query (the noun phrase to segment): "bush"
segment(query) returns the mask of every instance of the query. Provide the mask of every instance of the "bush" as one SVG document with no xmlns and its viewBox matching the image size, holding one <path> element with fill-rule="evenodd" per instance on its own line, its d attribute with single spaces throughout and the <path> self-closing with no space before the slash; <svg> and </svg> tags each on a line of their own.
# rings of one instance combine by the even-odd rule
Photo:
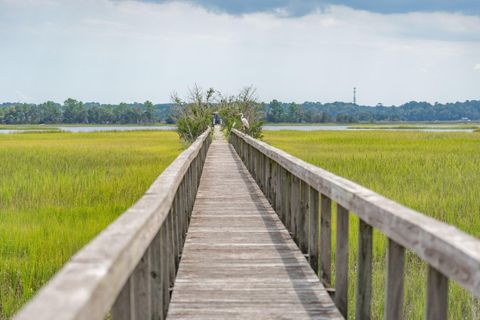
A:
<svg viewBox="0 0 480 320">
<path fill-rule="evenodd" d="M 223 123 L 223 127 L 227 135 L 229 135 L 231 130 L 234 128 L 244 132 L 249 135 L 255 138 L 262 138 L 262 130 L 263 122 L 262 120 L 264 117 L 262 105 L 257 102 L 256 91 L 253 87 L 245 87 L 237 96 L 221 97 L 220 101 L 218 104 L 218 111 Z M 249 121 L 249 128 L 244 127 L 241 121 L 240 113 Z"/>
<path fill-rule="evenodd" d="M 198 136 L 200 136 L 211 124 L 211 118 L 214 107 L 212 103 L 215 91 L 211 88 L 204 92 L 200 87 L 196 86 L 190 91 L 188 102 L 184 102 L 175 94 L 172 96 L 175 103 L 175 118 L 177 125 L 177 132 L 182 140 L 188 143 L 194 142 Z"/>
</svg>

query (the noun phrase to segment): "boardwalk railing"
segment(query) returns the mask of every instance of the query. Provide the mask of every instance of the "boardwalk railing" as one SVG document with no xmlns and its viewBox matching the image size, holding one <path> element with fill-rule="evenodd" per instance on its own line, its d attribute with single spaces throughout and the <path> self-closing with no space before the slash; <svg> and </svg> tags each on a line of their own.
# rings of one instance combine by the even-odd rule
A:
<svg viewBox="0 0 480 320">
<path fill-rule="evenodd" d="M 21 319 L 104 319 L 111 313 L 112 319 L 165 319 L 170 299 L 170 292 L 174 282 L 203 166 L 211 140 L 209 128 L 186 150 L 182 153 L 161 174 L 138 202 L 124 213 L 71 259 L 13 319 Z"/>
<path fill-rule="evenodd" d="M 308 258 L 312 267 L 327 288 L 332 287 L 331 270 L 331 256 L 332 200 L 337 204 L 335 262 L 336 278 L 332 294 L 339 310 L 347 318 L 348 290 L 349 213 L 356 214 L 360 219 L 359 227 L 355 314 L 355 319 L 369 319 L 372 293 L 372 229 L 376 228 L 388 238 L 384 319 L 402 319 L 404 288 L 403 289 L 405 248 L 412 251 L 428 264 L 426 319 L 439 320 L 447 318 L 448 281 L 453 280 L 471 292 L 473 296 L 480 298 L 480 241 L 454 227 L 431 218 L 401 205 L 359 185 L 305 162 L 267 144 L 252 138 L 234 129 L 230 138 L 232 144 L 302 251 Z"/>
</svg>

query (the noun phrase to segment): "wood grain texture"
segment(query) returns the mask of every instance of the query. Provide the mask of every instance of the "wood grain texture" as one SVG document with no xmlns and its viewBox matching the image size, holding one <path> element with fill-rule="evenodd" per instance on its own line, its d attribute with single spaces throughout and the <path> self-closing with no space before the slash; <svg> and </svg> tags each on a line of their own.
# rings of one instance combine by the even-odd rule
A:
<svg viewBox="0 0 480 320">
<path fill-rule="evenodd" d="M 372 282 L 372 262 L 373 254 L 372 250 L 373 238 L 373 234 L 372 227 L 360 219 L 359 223 L 358 242 L 357 273 L 356 294 L 356 302 L 355 319 L 364 320 L 370 319 L 371 315 Z"/>
<path fill-rule="evenodd" d="M 403 319 L 404 284 L 404 265 L 405 249 L 390 239 L 388 240 L 387 263 L 387 271 L 385 291 L 385 298 L 384 319 L 399 320 Z"/>
<path fill-rule="evenodd" d="M 130 279 L 129 279 L 122 289 L 115 302 L 112 308 L 112 320 L 129 320 L 133 318 L 132 310 L 133 312 L 132 303 L 132 296 L 131 292 Z"/>
<path fill-rule="evenodd" d="M 265 155 L 314 188 L 348 210 L 379 231 L 402 246 L 412 251 L 429 264 L 471 292 L 476 297 L 480 299 L 480 240 L 463 232 L 452 226 L 429 217 L 399 204 L 355 183 L 313 165 L 307 163 L 283 151 L 234 130 L 233 134 L 239 139 L 256 148 Z"/>
<path fill-rule="evenodd" d="M 332 204 L 331 199 L 326 196 L 322 194 L 321 197 L 321 204 L 320 227 L 320 277 L 325 286 L 330 286 L 331 282 L 331 233 L 331 212 Z"/>
<path fill-rule="evenodd" d="M 68 261 L 65 265 L 15 316 L 14 319 L 37 319 L 41 320 L 62 319 L 71 319 L 102 320 L 109 311 L 135 268 L 163 224 L 171 207 L 179 185 L 192 162 L 209 145 L 210 128 L 173 161 L 154 182 L 141 199 L 130 208 L 104 230 L 94 239 Z"/>
<path fill-rule="evenodd" d="M 150 273 L 150 256 L 151 251 L 147 250 L 144 255 L 141 259 L 134 271 L 131 278 L 131 284 L 133 287 L 132 293 L 133 303 L 133 309 L 134 319 L 151 319 L 151 298 Z"/>
<path fill-rule="evenodd" d="M 177 276 L 168 314 L 168 319 L 323 319 L 342 318 L 329 296 L 265 197 L 233 149 L 220 137 L 216 137 L 209 151 L 195 204 L 179 270 Z"/>
<path fill-rule="evenodd" d="M 309 222 L 309 186 L 302 181 L 301 180 L 300 193 L 300 212 L 297 223 L 298 224 L 297 233 L 298 241 L 298 245 L 300 249 L 304 254 L 308 255 L 308 250 L 309 228 L 308 224 Z"/>
<path fill-rule="evenodd" d="M 319 248 L 319 192 L 310 186 L 309 191 L 310 191 L 309 204 L 310 211 L 309 216 L 309 261 L 312 268 L 317 275 L 318 275 Z"/>
<path fill-rule="evenodd" d="M 348 318 L 348 259 L 349 247 L 348 243 L 349 237 L 349 211 L 337 204 L 336 234 L 335 271 L 335 302 L 337 307 L 345 318 Z"/>
<path fill-rule="evenodd" d="M 429 265 L 428 269 L 427 288 L 426 319 L 429 320 L 443 320 L 447 319 L 448 295 L 448 278 L 447 278 L 437 270 Z"/>
</svg>

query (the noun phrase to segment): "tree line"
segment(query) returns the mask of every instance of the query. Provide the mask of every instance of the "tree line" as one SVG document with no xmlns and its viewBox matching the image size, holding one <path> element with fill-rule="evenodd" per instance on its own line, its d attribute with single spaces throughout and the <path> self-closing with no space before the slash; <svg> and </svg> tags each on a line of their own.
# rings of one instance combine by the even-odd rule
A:
<svg viewBox="0 0 480 320">
<path fill-rule="evenodd" d="M 62 105 L 51 101 L 39 104 L 13 103 L 4 103 L 0 105 L 0 123 L 5 124 L 109 124 L 145 124 L 158 122 L 162 120 L 168 123 L 174 123 L 173 119 L 170 114 L 170 104 L 156 105 L 149 101 L 142 103 L 121 103 L 117 105 L 111 104 L 85 103 L 72 99 L 67 99 Z"/>
<path fill-rule="evenodd" d="M 302 104 L 278 102 L 276 99 L 267 104 L 264 104 L 265 116 L 265 121 L 276 123 L 282 122 L 299 123 L 325 123 L 332 122 L 345 123 L 366 122 L 389 121 L 439 121 L 480 120 L 480 100 L 475 100 L 460 102 L 441 104 L 439 103 L 431 104 L 427 102 L 417 102 L 413 101 L 399 106 L 385 106 L 381 105 L 373 106 L 363 106 L 350 103 L 339 102 L 327 103 L 323 104 L 318 102 L 306 102 Z"/>
<path fill-rule="evenodd" d="M 299 123 L 322 123 L 333 122 L 344 123 L 390 121 L 439 121 L 480 120 L 480 100 L 468 100 L 464 102 L 447 103 L 443 104 L 437 103 L 417 102 L 413 101 L 399 106 L 364 106 L 341 102 L 325 103 L 316 102 L 288 103 L 272 100 L 271 102 L 258 104 L 264 121 L 276 123 L 282 122 Z M 142 124 L 160 122 L 175 123 L 175 103 L 167 104 L 154 104 L 149 101 L 142 103 L 101 104 L 93 102 L 85 103 L 72 99 L 68 99 L 62 104 L 49 101 L 41 104 L 11 103 L 0 104 L 0 124 L 55 124 L 66 123 L 89 124 Z"/>
</svg>

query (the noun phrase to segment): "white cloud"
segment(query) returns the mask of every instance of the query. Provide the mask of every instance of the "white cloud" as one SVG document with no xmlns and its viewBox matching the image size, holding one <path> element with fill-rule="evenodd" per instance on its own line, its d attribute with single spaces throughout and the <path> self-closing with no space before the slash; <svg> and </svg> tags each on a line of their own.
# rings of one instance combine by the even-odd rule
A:
<svg viewBox="0 0 480 320">
<path fill-rule="evenodd" d="M 480 18 L 457 14 L 427 13 L 384 15 L 337 6 L 301 17 L 287 18 L 265 13 L 234 16 L 209 12 L 201 8 L 179 3 L 158 4 L 132 1 L 85 0 L 80 2 L 72 0 L 0 0 L 0 69 L 5 76 L 0 77 L 0 100 L 16 100 L 16 89 L 26 92 L 36 101 L 51 99 L 61 101 L 71 96 L 82 100 L 108 102 L 152 100 L 158 102 L 168 102 L 170 93 L 175 90 L 180 92 L 195 83 L 233 93 L 242 86 L 254 84 L 263 100 L 276 98 L 288 101 L 320 101 L 351 100 L 352 86 L 358 86 L 360 103 L 396 104 L 411 100 L 447 101 L 479 98 L 478 74 L 468 70 L 478 62 L 480 52 Z"/>
<path fill-rule="evenodd" d="M 475 65 L 473 69 L 477 71 L 480 71 L 480 63 L 479 63 Z"/>
</svg>

